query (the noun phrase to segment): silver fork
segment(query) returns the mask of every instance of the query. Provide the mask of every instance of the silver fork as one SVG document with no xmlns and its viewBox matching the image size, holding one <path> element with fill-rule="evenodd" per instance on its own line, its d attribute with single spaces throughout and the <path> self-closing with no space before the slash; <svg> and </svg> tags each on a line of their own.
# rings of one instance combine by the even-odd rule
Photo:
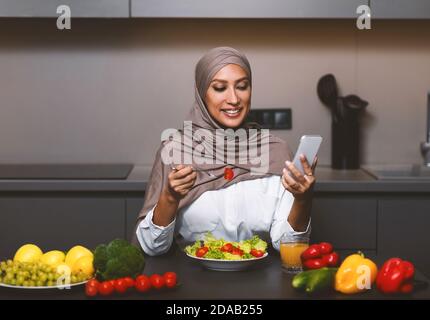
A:
<svg viewBox="0 0 430 320">
<path fill-rule="evenodd" d="M 213 177 L 217 177 L 214 174 L 204 170 L 198 169 L 193 168 L 193 171 L 199 172 L 203 172 L 207 174 L 208 176 Z M 172 164 L 171 167 L 172 170 L 177 170 L 176 167 L 175 168 Z"/>
</svg>

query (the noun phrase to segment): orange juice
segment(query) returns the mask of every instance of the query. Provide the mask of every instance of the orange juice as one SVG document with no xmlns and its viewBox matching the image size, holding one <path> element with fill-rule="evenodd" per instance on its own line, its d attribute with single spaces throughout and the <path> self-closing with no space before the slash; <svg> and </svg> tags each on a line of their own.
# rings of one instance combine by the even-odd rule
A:
<svg viewBox="0 0 430 320">
<path fill-rule="evenodd" d="M 300 272 L 302 269 L 302 265 L 300 255 L 301 257 L 302 252 L 306 250 L 309 246 L 309 244 L 304 242 L 303 243 L 299 242 L 294 243 L 281 243 L 280 248 L 280 252 L 283 268 L 290 272 Z"/>
</svg>

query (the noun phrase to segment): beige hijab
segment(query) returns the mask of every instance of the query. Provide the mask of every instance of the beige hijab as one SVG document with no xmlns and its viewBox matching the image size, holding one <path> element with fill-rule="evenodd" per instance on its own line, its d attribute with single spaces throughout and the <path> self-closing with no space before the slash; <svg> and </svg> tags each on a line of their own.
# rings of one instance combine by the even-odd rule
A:
<svg viewBox="0 0 430 320">
<path fill-rule="evenodd" d="M 206 92 L 213 77 L 220 69 L 229 64 L 239 65 L 247 74 L 251 83 L 251 72 L 250 65 L 245 55 L 230 47 L 217 47 L 206 53 L 197 63 L 195 71 L 195 102 L 187 118 L 193 124 L 187 129 L 179 130 L 177 134 L 162 142 L 157 152 L 145 194 L 144 205 L 138 217 L 137 225 L 157 203 L 161 193 L 168 182 L 168 175 L 172 169 L 172 164 L 165 164 L 162 160 L 162 150 L 167 147 L 181 154 L 182 159 L 191 158 L 193 168 L 197 170 L 197 176 L 195 184 L 189 192 L 179 203 L 178 211 L 190 204 L 206 191 L 220 189 L 241 181 L 255 179 L 273 175 L 282 175 L 285 160 L 291 160 L 291 154 L 287 145 L 284 141 L 261 130 L 256 124 L 244 123 L 240 128 L 242 133 L 236 134 L 239 138 L 247 137 L 249 143 L 247 147 L 247 163 L 240 163 L 238 150 L 241 150 L 235 136 L 227 131 L 220 133 L 218 129 L 222 129 L 210 115 L 202 98 L 206 96 Z M 257 155 L 265 146 L 269 153 L 266 170 L 257 174 L 253 173 L 252 169 L 257 169 L 254 163 L 258 162 Z M 224 179 L 224 171 L 226 167 L 232 168 L 235 177 L 231 180 Z M 236 151 L 233 163 L 227 161 L 225 155 L 229 152 Z M 225 141 L 223 147 L 214 148 L 216 141 L 215 136 Z M 210 159 L 214 163 L 202 163 L 202 161 Z M 196 154 L 196 150 L 205 150 Z M 204 172 L 209 172 L 211 176 Z"/>
</svg>

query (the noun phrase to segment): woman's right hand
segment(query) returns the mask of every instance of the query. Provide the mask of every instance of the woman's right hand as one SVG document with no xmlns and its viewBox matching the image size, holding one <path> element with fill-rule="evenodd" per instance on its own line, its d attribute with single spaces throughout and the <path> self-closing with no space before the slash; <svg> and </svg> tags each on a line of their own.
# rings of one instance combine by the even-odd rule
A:
<svg viewBox="0 0 430 320">
<path fill-rule="evenodd" d="M 168 183 L 167 187 L 165 191 L 167 194 L 169 196 L 175 200 L 178 201 L 187 195 L 193 186 L 196 180 L 197 174 L 191 166 L 187 166 L 180 164 L 175 167 L 175 169 L 170 172 L 168 176 Z"/>
</svg>

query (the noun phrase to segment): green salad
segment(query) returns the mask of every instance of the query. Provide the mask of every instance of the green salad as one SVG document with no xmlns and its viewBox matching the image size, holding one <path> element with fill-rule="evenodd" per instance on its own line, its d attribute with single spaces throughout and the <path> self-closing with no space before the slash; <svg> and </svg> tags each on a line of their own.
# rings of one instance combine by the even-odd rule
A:
<svg viewBox="0 0 430 320">
<path fill-rule="evenodd" d="M 239 260 L 260 258 L 266 253 L 267 247 L 267 243 L 256 235 L 249 239 L 238 242 L 227 241 L 223 239 L 217 239 L 210 233 L 206 233 L 204 240 L 198 240 L 193 244 L 186 247 L 185 252 L 192 256 L 209 259 L 230 260 Z"/>
</svg>

